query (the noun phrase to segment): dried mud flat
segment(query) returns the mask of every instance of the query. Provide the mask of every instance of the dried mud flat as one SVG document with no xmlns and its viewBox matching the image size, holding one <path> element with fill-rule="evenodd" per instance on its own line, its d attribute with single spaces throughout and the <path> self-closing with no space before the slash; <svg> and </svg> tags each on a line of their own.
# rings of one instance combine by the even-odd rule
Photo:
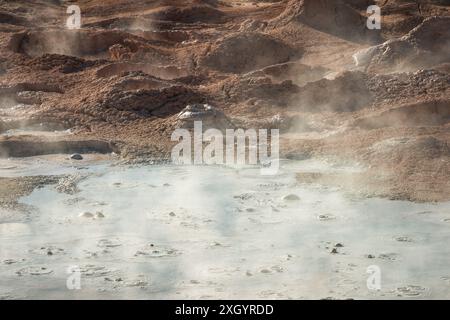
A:
<svg viewBox="0 0 450 320">
<path fill-rule="evenodd" d="M 24 200 L 43 190 L 56 192 L 54 204 L 64 200 L 61 211 L 66 211 L 83 191 L 83 183 L 102 175 L 105 168 L 130 169 L 127 165 L 137 163 L 153 164 L 168 161 L 173 144 L 170 140 L 173 130 L 180 127 L 180 113 L 190 104 L 210 104 L 221 116 L 222 121 L 210 125 L 249 128 L 279 128 L 281 132 L 281 157 L 300 164 L 289 167 L 290 186 L 311 188 L 324 195 L 329 187 L 340 195 L 347 194 L 359 204 L 378 199 L 387 212 L 396 213 L 395 199 L 412 211 L 422 205 L 436 217 L 437 238 L 419 235 L 420 244 L 392 253 L 398 257 L 428 246 L 434 253 L 445 221 L 450 192 L 450 3 L 444 0 L 410 1 L 297 0 L 265 1 L 164 0 L 160 1 L 76 1 L 82 12 L 82 29 L 66 30 L 66 8 L 74 2 L 33 0 L 0 2 L 0 224 L 5 235 L 10 232 L 14 241 L 23 236 L 25 245 L 30 226 L 46 209 L 40 204 Z M 447 275 L 437 270 L 429 273 L 436 283 L 404 283 L 383 292 L 384 296 L 441 297 Z M 261 288 L 259 297 L 367 297 L 359 290 L 356 295 L 329 292 L 325 283 L 322 291 L 300 293 L 289 287 L 285 292 Z M 150 283 L 148 279 L 124 279 L 126 275 L 106 276 L 106 258 L 99 268 L 86 264 L 82 273 L 112 279 L 104 291 L 127 288 L 123 283 Z M 210 294 L 209 288 L 216 288 L 215 295 L 220 295 L 220 286 L 195 279 L 171 285 L 186 297 L 196 297 Z M 383 17 L 381 30 L 369 30 L 365 27 L 366 7 L 371 4 L 380 5 Z M 281 266 L 262 257 L 265 266 L 250 265 L 244 273 L 282 275 Z M 20 276 L 51 277 L 50 267 L 38 259 L 46 269 L 37 269 L 32 263 L 24 262 Z M 244 229 L 264 218 L 263 210 L 244 207 L 246 222 L 236 224 Z M 357 259 L 372 253 L 350 249 L 349 254 L 359 256 L 348 263 L 351 270 L 366 265 Z M 141 258 L 152 254 L 145 243 L 123 236 L 131 247 L 143 245 Z M 266 198 L 279 199 L 275 178 Z M 223 287 L 234 287 L 222 275 L 235 272 L 227 269 L 219 272 Z M 66 265 L 66 255 L 52 255 L 55 264 Z M 191 215 L 182 226 L 188 228 L 196 223 Z M 278 223 L 283 233 L 291 216 Z M 272 244 L 290 250 L 281 238 Z M 69 260 L 87 258 L 80 253 L 72 253 Z M 170 252 L 178 243 L 171 243 L 160 252 Z M 313 212 L 317 209 L 307 202 L 302 209 Z M 411 233 L 417 236 L 414 223 L 419 222 L 412 217 Z M 444 266 L 440 251 L 433 259 Z M 216 241 L 208 234 L 197 241 Z M 11 293 L 11 297 L 28 296 L 21 292 Z M 394 225 L 407 218 L 400 213 Z M 157 285 L 155 290 L 164 296 L 164 288 Z M 330 244 L 314 243 L 320 247 L 331 249 Z M 183 255 L 169 255 L 169 259 L 182 259 Z M 327 164 L 323 166 L 309 166 L 307 162 Z M 82 160 L 70 159 L 73 154 L 82 156 Z M 81 245 L 68 243 L 64 250 Z M 321 241 L 341 241 L 324 237 Z M 388 237 L 396 237 L 397 228 Z M 352 210 L 348 203 L 342 210 Z M 247 215 L 261 215 L 255 220 Z"/>
</svg>

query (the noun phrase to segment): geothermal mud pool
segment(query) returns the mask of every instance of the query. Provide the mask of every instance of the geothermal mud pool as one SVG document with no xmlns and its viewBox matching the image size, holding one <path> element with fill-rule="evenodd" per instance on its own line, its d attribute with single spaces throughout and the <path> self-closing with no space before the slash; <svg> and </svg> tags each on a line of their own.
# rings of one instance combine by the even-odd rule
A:
<svg viewBox="0 0 450 320">
<path fill-rule="evenodd" d="M 62 166 L 58 172 L 69 174 L 82 173 L 86 177 L 78 183 L 79 192 L 71 195 L 59 192 L 51 185 L 35 189 L 30 195 L 21 198 L 19 202 L 31 208 L 29 214 L 15 215 L 15 219 L 0 224 L 0 298 L 54 298 L 173 298 L 265 299 L 280 298 L 334 298 L 338 299 L 365 298 L 450 298 L 450 248 L 446 245 L 450 240 L 450 203 L 427 204 L 358 197 L 331 188 L 303 183 L 295 179 L 295 173 L 303 171 L 323 171 L 364 170 L 360 168 L 333 167 L 318 161 L 283 161 L 278 176 L 261 176 L 258 168 L 195 167 L 162 165 L 146 166 L 121 166 L 96 161 L 84 166 Z M 369 266 L 378 266 L 381 272 L 380 290 L 369 290 L 366 284 Z M 78 272 L 81 277 L 81 290 L 69 290 L 66 284 L 68 278 Z M 24 175 L 23 169 L 0 168 L 1 176 Z M 41 167 L 40 172 L 55 171 L 55 162 L 40 162 L 34 166 Z"/>
</svg>

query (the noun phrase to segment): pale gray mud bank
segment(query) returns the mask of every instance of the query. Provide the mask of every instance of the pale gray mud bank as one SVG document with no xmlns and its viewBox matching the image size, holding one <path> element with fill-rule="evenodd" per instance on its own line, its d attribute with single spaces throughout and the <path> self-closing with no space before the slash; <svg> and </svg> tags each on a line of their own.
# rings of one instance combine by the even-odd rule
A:
<svg viewBox="0 0 450 320">
<path fill-rule="evenodd" d="M 338 299 L 437 298 L 450 298 L 450 208 L 450 203 L 426 204 L 378 199 L 357 198 L 323 186 L 298 183 L 294 175 L 301 170 L 325 170 L 320 163 L 316 166 L 306 162 L 284 162 L 276 176 L 261 176 L 259 169 L 251 168 L 236 169 L 220 167 L 146 166 L 133 167 L 100 165 L 90 169 L 88 177 L 78 182 L 78 192 L 71 194 L 58 192 L 52 184 L 36 189 L 29 195 L 21 198 L 19 203 L 35 209 L 32 214 L 0 223 L 0 297 L 8 299 L 35 298 L 158 299 L 162 298 L 185 299 L 207 298 L 234 299 L 334 298 Z M 366 285 L 370 270 L 379 270 L 378 290 Z"/>
</svg>

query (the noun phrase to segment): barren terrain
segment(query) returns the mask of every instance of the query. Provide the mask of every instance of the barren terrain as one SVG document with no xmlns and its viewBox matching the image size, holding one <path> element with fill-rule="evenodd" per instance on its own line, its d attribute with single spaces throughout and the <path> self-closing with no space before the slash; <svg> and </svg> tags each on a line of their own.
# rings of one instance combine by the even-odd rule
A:
<svg viewBox="0 0 450 320">
<path fill-rule="evenodd" d="M 332 163 L 360 164 L 367 168 L 362 173 L 330 175 L 298 173 L 301 182 L 318 182 L 369 195 L 417 201 L 442 201 L 450 199 L 449 123 L 450 115 L 450 9 L 448 1 L 381 1 L 329 0 L 251 1 L 177 0 L 51 1 L 0 1 L 0 132 L 33 128 L 37 133 L 1 135 L 0 140 L 0 156 L 5 157 L 22 157 L 58 153 L 84 152 L 117 153 L 122 159 L 143 161 L 168 159 L 172 144 L 169 137 L 177 126 L 178 114 L 190 103 L 207 103 L 222 111 L 235 126 L 245 128 L 278 128 L 282 131 L 281 142 L 282 157 L 293 159 L 323 158 Z M 369 30 L 366 26 L 367 6 L 374 3 L 382 7 L 382 30 Z M 65 8 L 75 3 L 81 7 L 82 26 L 81 30 L 67 30 Z M 42 132 L 68 129 L 71 135 L 47 135 Z"/>
</svg>

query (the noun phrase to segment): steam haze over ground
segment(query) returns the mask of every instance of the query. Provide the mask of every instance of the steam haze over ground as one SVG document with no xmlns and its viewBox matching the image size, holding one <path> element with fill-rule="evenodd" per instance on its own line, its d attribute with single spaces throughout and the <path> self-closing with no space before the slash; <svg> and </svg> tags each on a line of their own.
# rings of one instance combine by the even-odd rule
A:
<svg viewBox="0 0 450 320">
<path fill-rule="evenodd" d="M 449 298 L 448 228 L 450 219 L 450 2 L 442 0 L 407 1 L 325 0 L 236 1 L 190 0 L 23 1 L 0 1 L 0 298 L 264 298 Z M 172 133 L 178 128 L 192 128 L 193 120 L 202 120 L 206 129 L 280 129 L 280 172 L 264 178 L 255 167 L 198 166 L 171 166 Z M 367 268 L 374 265 L 381 269 L 381 290 L 371 290 L 366 286 Z M 67 267 L 80 267 L 82 290 L 66 289 Z M 381 29 L 370 30 L 366 25 L 369 5 L 381 7 Z M 67 29 L 68 6 L 79 5 L 81 12 L 81 29 Z"/>
</svg>

